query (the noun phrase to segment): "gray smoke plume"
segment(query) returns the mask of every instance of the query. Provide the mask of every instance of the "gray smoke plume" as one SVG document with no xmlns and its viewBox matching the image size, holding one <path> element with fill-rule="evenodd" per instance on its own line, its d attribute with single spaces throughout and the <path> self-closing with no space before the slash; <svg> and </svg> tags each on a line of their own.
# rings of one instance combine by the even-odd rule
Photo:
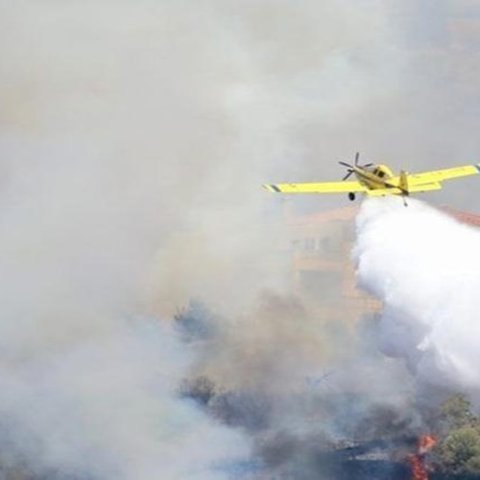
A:
<svg viewBox="0 0 480 480">
<path fill-rule="evenodd" d="M 238 461 L 248 459 L 249 445 L 246 438 L 210 419 L 193 404 L 178 397 L 178 382 L 186 375 L 191 361 L 171 326 L 144 319 L 118 320 L 113 329 L 55 350 L 32 353 L 30 357 L 8 362 L 3 359 L 1 367 L 0 435 L 3 455 L 8 460 L 0 465 L 4 470 L 9 464 L 39 478 L 47 477 L 93 479 L 146 479 L 158 476 L 163 478 L 212 479 L 230 478 L 229 470 Z"/>
<path fill-rule="evenodd" d="M 378 349 L 375 332 L 371 319 L 360 320 L 350 335 L 341 327 L 311 311 L 292 299 L 271 295 L 264 296 L 261 304 L 238 322 L 243 327 L 230 330 L 225 325 L 212 336 L 209 326 L 216 319 L 205 320 L 205 311 L 194 306 L 179 320 L 192 340 L 192 332 L 197 332 L 196 341 L 200 360 L 194 367 L 185 388 L 188 396 L 196 400 L 210 415 L 233 427 L 242 427 L 253 440 L 253 455 L 263 463 L 263 473 L 280 479 L 299 478 L 349 478 L 353 475 L 374 475 L 372 468 L 388 471 L 395 466 L 388 461 L 390 451 L 399 450 L 398 442 L 411 443 L 417 433 L 426 428 L 417 407 L 414 379 L 400 361 L 387 359 Z M 363 452 L 368 454 L 377 450 L 386 464 L 374 463 L 370 467 L 355 458 Z"/>
</svg>

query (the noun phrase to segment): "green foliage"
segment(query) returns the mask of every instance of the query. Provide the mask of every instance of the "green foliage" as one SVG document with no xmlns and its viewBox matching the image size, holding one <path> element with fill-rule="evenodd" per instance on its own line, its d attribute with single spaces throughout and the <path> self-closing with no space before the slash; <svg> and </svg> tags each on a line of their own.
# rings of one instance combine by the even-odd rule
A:
<svg viewBox="0 0 480 480">
<path fill-rule="evenodd" d="M 444 440 L 440 448 L 440 457 L 445 466 L 450 470 L 455 473 L 469 472 L 474 473 L 480 472 L 480 432 L 478 428 L 468 426 L 453 430 Z"/>
<path fill-rule="evenodd" d="M 442 405 L 441 410 L 442 417 L 449 429 L 453 429 L 478 425 L 478 419 L 471 411 L 471 402 L 462 394 L 456 394 L 451 397 Z"/>
<path fill-rule="evenodd" d="M 465 466 L 468 473 L 477 474 L 480 472 L 480 455 L 477 454 L 472 457 L 467 461 Z"/>
<path fill-rule="evenodd" d="M 476 474 L 480 473 L 480 422 L 477 416 L 472 413 L 471 408 L 471 403 L 463 394 L 456 394 L 449 398 L 441 407 L 441 416 L 445 431 L 445 436 L 437 451 L 439 459 L 444 469 L 451 473 L 458 474 L 472 473 Z"/>
</svg>

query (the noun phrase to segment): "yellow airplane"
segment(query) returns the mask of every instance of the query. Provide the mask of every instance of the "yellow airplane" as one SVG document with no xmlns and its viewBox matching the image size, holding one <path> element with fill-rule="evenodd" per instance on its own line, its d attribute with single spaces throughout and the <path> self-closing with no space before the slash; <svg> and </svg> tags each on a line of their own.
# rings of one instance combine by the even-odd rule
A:
<svg viewBox="0 0 480 480">
<path fill-rule="evenodd" d="M 464 166 L 413 174 L 403 171 L 398 175 L 394 175 L 391 169 L 385 165 L 375 165 L 371 163 L 363 165 L 358 164 L 359 155 L 357 151 L 353 165 L 343 162 L 338 162 L 347 168 L 347 173 L 340 182 L 291 183 L 267 184 L 262 185 L 269 191 L 276 193 L 348 193 L 348 197 L 351 201 L 355 200 L 355 194 L 360 192 L 370 196 L 401 195 L 404 199 L 412 193 L 438 190 L 442 188 L 442 182 L 446 180 L 480 173 L 480 164 Z M 353 173 L 357 177 L 357 181 L 346 181 Z"/>
</svg>

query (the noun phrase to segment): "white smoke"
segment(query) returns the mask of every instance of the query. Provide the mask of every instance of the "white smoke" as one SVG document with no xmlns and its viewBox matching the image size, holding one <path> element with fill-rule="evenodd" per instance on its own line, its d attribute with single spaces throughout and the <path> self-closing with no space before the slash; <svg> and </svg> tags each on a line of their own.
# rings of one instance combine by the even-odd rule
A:
<svg viewBox="0 0 480 480">
<path fill-rule="evenodd" d="M 480 232 L 417 200 L 409 200 L 408 208 L 397 198 L 365 200 L 357 219 L 357 240 L 353 254 L 357 265 L 357 273 L 360 286 L 384 302 L 380 323 L 380 339 L 383 350 L 390 355 L 404 358 L 420 383 L 442 387 L 466 389 L 469 393 L 478 395 L 480 383 L 479 361 L 480 319 L 478 305 L 478 293 L 480 289 Z"/>
<path fill-rule="evenodd" d="M 178 398 L 178 385 L 193 359 L 186 351 L 169 325 L 144 319 L 125 321 L 119 319 L 114 329 L 107 334 L 58 351 L 51 351 L 12 363 L 1 361 L 0 387 L 3 393 L 0 402 L 2 451 L 15 459 L 14 464 L 25 464 L 28 470 L 36 474 L 57 473 L 62 477 L 138 480 L 155 478 L 210 479 L 230 478 L 227 471 L 235 461 L 248 458 L 248 443 L 241 434 L 215 423 L 189 401 Z"/>
<path fill-rule="evenodd" d="M 197 293 L 188 282 L 192 264 L 206 272 L 199 255 L 182 268 L 177 260 L 182 255 L 168 250 L 170 239 L 185 232 L 200 215 L 193 207 L 212 200 L 204 195 L 220 182 L 216 172 L 232 149 L 223 132 L 230 124 L 222 103 L 230 84 L 227 73 L 238 64 L 211 52 L 230 37 L 217 23 L 211 40 L 198 16 L 167 3 L 100 2 L 95 4 L 27 1 L 15 6 L 0 1 L 3 34 L 0 97 L 4 106 L 0 115 L 1 184 L 0 239 L 0 389 L 1 467 L 23 465 L 34 474 L 72 478 L 142 480 L 155 478 L 224 479 L 229 464 L 248 455 L 248 441 L 239 433 L 219 425 L 176 392 L 194 359 L 194 352 L 178 340 L 174 331 L 159 321 L 137 319 L 146 312 L 156 312 L 155 297 L 185 285 L 185 296 Z M 223 238 L 218 226 L 227 215 L 221 212 L 207 223 L 205 237 Z M 151 273 L 158 251 L 167 251 L 159 281 L 152 287 Z M 248 181 L 260 196 L 259 181 Z M 205 284 L 219 284 L 213 276 Z M 220 253 L 209 263 L 214 266 Z"/>
</svg>

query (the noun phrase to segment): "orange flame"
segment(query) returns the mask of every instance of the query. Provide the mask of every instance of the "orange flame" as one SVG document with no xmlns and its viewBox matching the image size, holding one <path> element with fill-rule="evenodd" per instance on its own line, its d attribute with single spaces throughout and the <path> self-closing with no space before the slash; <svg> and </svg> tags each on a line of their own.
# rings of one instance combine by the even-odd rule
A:
<svg viewBox="0 0 480 480">
<path fill-rule="evenodd" d="M 432 435 L 423 435 L 418 439 L 417 448 L 417 453 L 415 454 L 409 455 L 408 460 L 410 464 L 412 471 L 412 480 L 428 480 L 428 472 L 425 465 L 425 455 L 436 445 L 437 441 L 436 437 Z"/>
<path fill-rule="evenodd" d="M 423 455 L 430 451 L 436 444 L 437 443 L 437 439 L 434 435 L 430 435 L 426 434 L 428 435 L 423 435 L 418 439 L 418 443 L 417 448 L 419 454 Z"/>
<path fill-rule="evenodd" d="M 424 459 L 421 455 L 417 454 L 411 454 L 408 458 L 412 472 L 412 480 L 428 480 L 428 473 L 425 467 L 424 463 Z"/>
</svg>

